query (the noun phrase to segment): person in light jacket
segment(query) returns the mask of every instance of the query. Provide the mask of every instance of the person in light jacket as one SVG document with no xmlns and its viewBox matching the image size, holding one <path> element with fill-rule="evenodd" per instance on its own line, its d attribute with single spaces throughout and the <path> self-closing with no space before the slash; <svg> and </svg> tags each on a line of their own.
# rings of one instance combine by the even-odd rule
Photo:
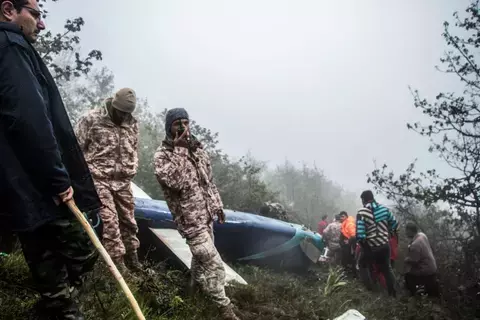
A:
<svg viewBox="0 0 480 320">
<path fill-rule="evenodd" d="M 428 239 L 426 235 L 419 231 L 415 223 L 409 222 L 406 226 L 406 234 L 411 240 L 405 260 L 405 281 L 406 287 L 410 292 L 412 296 L 423 290 L 428 295 L 434 297 L 439 297 L 440 292 L 437 280 L 437 267 L 436 260 L 434 256 Z"/>
</svg>

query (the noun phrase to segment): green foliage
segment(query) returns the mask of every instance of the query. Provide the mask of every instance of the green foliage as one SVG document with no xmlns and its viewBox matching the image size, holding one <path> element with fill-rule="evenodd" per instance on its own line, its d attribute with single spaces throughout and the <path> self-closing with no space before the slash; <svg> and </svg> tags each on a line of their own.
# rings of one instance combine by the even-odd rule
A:
<svg viewBox="0 0 480 320">
<path fill-rule="evenodd" d="M 223 202 L 227 208 L 237 210 L 257 213 L 262 205 L 267 201 L 274 201 L 276 198 L 276 193 L 272 192 L 262 178 L 262 175 L 266 169 L 265 164 L 253 158 L 250 154 L 235 161 L 231 160 L 228 156 L 220 154 L 213 158 L 212 164 L 217 185 L 221 193 Z"/>
<path fill-rule="evenodd" d="M 247 266 L 233 266 L 248 282 L 249 286 L 227 287 L 227 293 L 239 310 L 239 314 L 242 320 L 274 320 L 299 319 L 306 320 L 333 319 L 349 309 L 357 309 L 369 319 L 451 319 L 445 310 L 428 300 L 401 298 L 397 300 L 364 291 L 361 285 L 353 281 L 343 286 L 340 274 L 320 268 L 311 271 L 310 275 L 302 276 L 285 273 L 274 273 L 257 267 Z M 158 273 L 154 276 L 126 277 L 126 281 L 140 305 L 147 319 L 152 320 L 183 320 L 187 319 L 200 320 L 211 320 L 220 319 L 217 308 L 200 293 L 192 297 L 186 297 L 182 291 L 188 278 L 183 272 L 169 269 L 162 265 L 150 266 Z M 80 297 L 81 308 L 89 320 L 114 320 L 123 319 L 134 320 L 135 317 L 123 293 L 104 264 L 99 261 L 93 274 L 89 276 Z M 27 319 L 39 296 L 32 290 L 25 262 L 18 252 L 9 256 L 6 261 L 0 262 L 0 293 L 1 305 L 0 320 Z M 328 295 L 324 295 L 326 282 L 330 280 L 330 287 Z M 460 315 L 455 319 L 469 319 L 467 315 Z"/>
<path fill-rule="evenodd" d="M 311 229 L 316 230 L 316 225 L 325 214 L 331 217 L 343 210 L 353 213 L 356 208 L 354 196 L 346 192 L 340 187 L 326 177 L 316 166 L 310 167 L 304 164 L 302 168 L 297 168 L 287 160 L 283 166 L 277 166 L 276 170 L 267 175 L 267 180 L 271 189 L 279 194 L 279 200 L 286 204 L 290 210 L 289 215 L 293 215 L 295 220 L 310 227 Z"/>
<path fill-rule="evenodd" d="M 323 291 L 323 294 L 326 298 L 330 296 L 342 287 L 346 285 L 347 285 L 346 277 L 345 273 L 341 267 L 336 267 L 334 268 L 330 268 L 327 280 Z"/>
</svg>

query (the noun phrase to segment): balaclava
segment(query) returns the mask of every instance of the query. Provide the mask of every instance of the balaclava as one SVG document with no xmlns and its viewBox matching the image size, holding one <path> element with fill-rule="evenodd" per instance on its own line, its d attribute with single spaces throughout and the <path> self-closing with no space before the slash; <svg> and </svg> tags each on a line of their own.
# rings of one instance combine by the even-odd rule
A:
<svg viewBox="0 0 480 320">
<path fill-rule="evenodd" d="M 189 120 L 189 116 L 186 110 L 182 108 L 175 108 L 167 111 L 165 122 L 165 129 L 166 135 L 168 139 L 173 140 L 174 138 L 173 136 L 172 138 L 171 128 L 174 121 L 181 119 L 185 119 Z"/>
</svg>

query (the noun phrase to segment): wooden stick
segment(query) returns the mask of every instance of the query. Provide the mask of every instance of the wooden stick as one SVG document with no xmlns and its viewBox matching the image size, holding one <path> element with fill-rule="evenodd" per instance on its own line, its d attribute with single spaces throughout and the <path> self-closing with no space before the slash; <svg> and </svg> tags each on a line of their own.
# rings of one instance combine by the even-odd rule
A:
<svg viewBox="0 0 480 320">
<path fill-rule="evenodd" d="M 127 298 L 132 306 L 132 307 L 139 320 L 145 320 L 145 317 L 142 312 L 137 302 L 125 281 L 122 276 L 113 262 L 111 258 L 101 243 L 90 224 L 83 214 L 76 205 L 74 201 L 71 200 L 66 202 L 67 205 L 72 212 L 80 222 L 90 238 L 94 245 L 96 247 L 107 264 L 108 267 L 113 274 L 115 278 L 119 283 Z"/>
</svg>

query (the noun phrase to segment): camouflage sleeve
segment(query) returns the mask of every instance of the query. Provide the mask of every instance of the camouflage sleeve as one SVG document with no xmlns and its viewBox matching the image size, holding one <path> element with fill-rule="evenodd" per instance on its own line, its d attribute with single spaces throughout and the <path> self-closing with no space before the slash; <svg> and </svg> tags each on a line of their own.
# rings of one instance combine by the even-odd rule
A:
<svg viewBox="0 0 480 320">
<path fill-rule="evenodd" d="M 180 191 L 185 184 L 185 180 L 186 176 L 185 172 L 188 159 L 188 149 L 184 148 L 180 148 L 176 147 L 171 155 L 161 149 L 155 153 L 154 158 L 155 176 L 162 187 L 167 187 L 173 190 Z"/>
<path fill-rule="evenodd" d="M 138 151 L 139 135 L 139 127 L 137 122 L 134 127 L 134 172 L 137 173 L 139 165 Z"/>
<path fill-rule="evenodd" d="M 89 132 L 90 126 L 91 124 L 89 120 L 88 115 L 87 115 L 85 116 L 84 116 L 80 119 L 75 127 L 75 133 L 80 147 L 83 153 L 87 153 L 86 152 L 90 143 Z"/>
</svg>

